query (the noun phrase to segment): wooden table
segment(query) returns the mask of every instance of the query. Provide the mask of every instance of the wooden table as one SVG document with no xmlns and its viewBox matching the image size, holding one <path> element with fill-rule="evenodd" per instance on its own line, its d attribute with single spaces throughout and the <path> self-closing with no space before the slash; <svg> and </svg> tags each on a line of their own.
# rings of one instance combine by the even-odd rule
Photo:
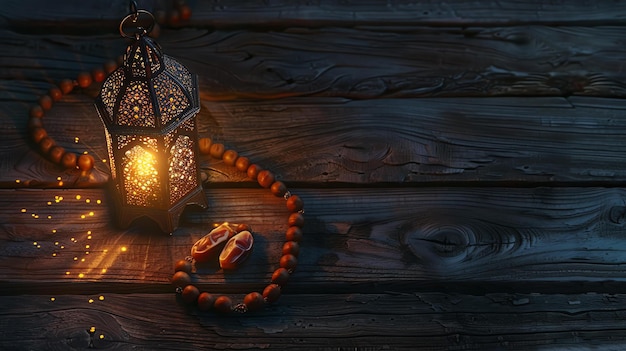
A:
<svg viewBox="0 0 626 351">
<path fill-rule="evenodd" d="M 269 169 L 305 200 L 306 222 L 298 268 L 277 303 L 256 314 L 223 316 L 199 312 L 177 303 L 170 281 L 175 261 L 186 256 L 192 243 L 222 221 L 250 223 L 257 239 L 253 254 L 241 269 L 229 275 L 220 271 L 199 277 L 201 289 L 236 296 L 264 288 L 277 264 L 287 224 L 284 203 L 234 169 L 203 155 L 201 162 L 209 211 L 187 210 L 171 237 L 145 221 L 121 230 L 113 224 L 111 202 L 104 187 L 109 177 L 103 129 L 92 103 L 98 87 L 75 91 L 55 104 L 45 117 L 46 130 L 66 149 L 91 154 L 99 161 L 91 174 L 62 170 L 42 157 L 30 140 L 26 126 L 30 107 L 60 80 L 95 68 L 122 53 L 125 45 L 115 28 L 127 11 L 127 1 L 78 1 L 8 0 L 0 11 L 0 194 L 0 350 L 131 349 L 258 349 L 389 350 L 404 349 L 445 350 L 616 350 L 626 348 L 626 187 L 626 110 L 624 28 L 625 4 L 620 2 L 466 1 L 357 1 L 251 1 L 227 2 L 189 1 L 194 14 L 190 20 L 162 26 L 158 38 L 163 49 L 199 74 L 202 109 L 198 116 L 201 137 L 210 137 Z M 140 7 L 157 12 L 166 1 L 139 1 Z"/>
</svg>

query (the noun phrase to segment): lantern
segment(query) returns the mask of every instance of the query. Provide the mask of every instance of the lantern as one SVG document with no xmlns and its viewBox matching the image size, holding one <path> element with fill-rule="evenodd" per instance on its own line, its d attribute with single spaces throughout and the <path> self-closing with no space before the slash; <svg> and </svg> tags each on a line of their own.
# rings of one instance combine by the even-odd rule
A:
<svg viewBox="0 0 626 351">
<path fill-rule="evenodd" d="M 105 80 L 95 103 L 98 113 L 104 124 L 110 162 L 111 175 L 118 225 L 125 227 L 138 217 L 147 217 L 156 222 L 163 231 L 171 233 L 178 225 L 179 218 L 187 204 L 196 204 L 206 208 L 207 204 L 202 187 L 198 166 L 197 125 L 195 117 L 200 108 L 199 103 L 197 77 L 175 59 L 163 54 L 160 47 L 146 35 L 154 24 L 154 17 L 147 11 L 133 9 L 131 4 L 131 13 L 120 23 L 120 33 L 124 36 L 133 39 L 126 51 L 122 66 L 113 71 Z M 140 14 L 151 16 L 152 24 L 146 29 L 141 26 L 135 35 L 127 35 L 124 31 L 125 23 L 131 20 L 135 24 Z"/>
</svg>

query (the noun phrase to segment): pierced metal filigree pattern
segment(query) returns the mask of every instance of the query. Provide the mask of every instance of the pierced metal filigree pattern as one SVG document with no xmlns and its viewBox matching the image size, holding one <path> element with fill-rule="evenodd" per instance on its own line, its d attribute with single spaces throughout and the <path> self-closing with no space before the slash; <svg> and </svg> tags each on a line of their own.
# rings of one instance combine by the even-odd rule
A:
<svg viewBox="0 0 626 351">
<path fill-rule="evenodd" d="M 138 77 L 146 77 L 146 64 L 144 60 L 143 56 L 141 52 L 141 47 L 137 46 L 135 51 L 130 58 L 130 65 L 133 76 Z"/>
<path fill-rule="evenodd" d="M 111 175 L 113 179 L 116 179 L 116 171 L 114 159 L 113 154 L 114 156 L 113 150 L 112 139 L 111 135 L 108 130 L 107 131 L 105 127 L 105 135 L 107 146 L 109 158 L 109 166 L 111 171 Z"/>
<path fill-rule="evenodd" d="M 123 96 L 119 107 L 118 124 L 128 126 L 142 126 L 155 127 L 155 116 L 149 90 L 146 82 L 140 81 L 131 81 L 131 82 Z"/>
<path fill-rule="evenodd" d="M 193 142 L 189 136 L 184 135 L 180 135 L 170 150 L 169 157 L 169 175 L 170 197 L 170 203 L 172 204 L 176 202 L 197 186 L 195 159 L 193 149 Z"/>
<path fill-rule="evenodd" d="M 174 119 L 181 116 L 185 109 L 189 106 L 189 102 L 179 85 L 175 84 L 174 80 L 165 74 L 162 74 L 154 79 L 154 90 L 156 94 L 162 125 L 164 125 Z"/>
<path fill-rule="evenodd" d="M 120 90 L 123 85 L 123 81 L 124 75 L 122 68 L 118 68 L 109 76 L 103 85 L 101 91 L 101 97 L 107 113 L 107 118 L 111 121 L 113 114 L 114 105 Z"/>
<path fill-rule="evenodd" d="M 181 124 L 179 127 L 179 128 L 190 132 L 195 130 L 195 119 L 189 119 Z"/>
<path fill-rule="evenodd" d="M 181 64 L 173 59 L 169 57 L 164 55 L 163 59 L 166 69 L 171 73 L 182 83 L 184 87 L 187 91 L 192 92 L 193 88 L 191 75 L 187 69 Z"/>
</svg>

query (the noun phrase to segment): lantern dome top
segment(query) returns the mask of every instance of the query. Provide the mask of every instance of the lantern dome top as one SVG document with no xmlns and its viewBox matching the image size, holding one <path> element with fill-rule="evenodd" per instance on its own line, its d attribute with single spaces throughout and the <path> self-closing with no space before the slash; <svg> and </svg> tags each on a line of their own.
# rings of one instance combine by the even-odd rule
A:
<svg viewBox="0 0 626 351">
<path fill-rule="evenodd" d="M 123 65 L 116 70 L 106 79 L 96 100 L 96 106 L 101 118 L 111 131 L 143 133 L 167 133 L 192 117 L 199 111 L 199 101 L 196 75 L 191 73 L 178 61 L 162 53 L 160 46 L 147 36 L 138 36 L 128 47 L 124 56 Z"/>
</svg>

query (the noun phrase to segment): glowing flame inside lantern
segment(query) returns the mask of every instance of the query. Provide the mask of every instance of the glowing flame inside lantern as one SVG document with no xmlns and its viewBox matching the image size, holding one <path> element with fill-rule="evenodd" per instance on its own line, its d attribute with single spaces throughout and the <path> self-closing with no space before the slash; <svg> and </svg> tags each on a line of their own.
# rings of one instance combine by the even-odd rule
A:
<svg viewBox="0 0 626 351">
<path fill-rule="evenodd" d="M 125 152 L 123 163 L 124 182 L 127 198 L 129 204 L 144 206 L 154 203 L 158 201 L 160 188 L 157 166 L 158 160 L 156 156 L 142 147 L 138 145 Z"/>
</svg>

